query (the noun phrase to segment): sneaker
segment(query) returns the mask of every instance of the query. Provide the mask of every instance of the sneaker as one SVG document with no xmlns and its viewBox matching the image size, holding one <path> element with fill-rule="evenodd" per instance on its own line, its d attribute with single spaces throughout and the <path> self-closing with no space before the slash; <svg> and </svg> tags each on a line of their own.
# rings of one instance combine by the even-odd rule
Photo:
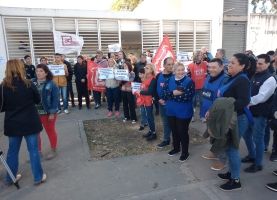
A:
<svg viewBox="0 0 277 200">
<path fill-rule="evenodd" d="M 168 154 L 168 156 L 173 156 L 181 152 L 180 148 L 179 150 L 172 149 Z"/>
<path fill-rule="evenodd" d="M 73 103 L 72 102 L 72 107 L 76 107 L 77 106 Z"/>
<path fill-rule="evenodd" d="M 211 168 L 213 170 L 217 171 L 222 169 L 228 166 L 226 165 L 228 164 L 224 164 L 220 162 L 218 162 L 214 164 Z"/>
<path fill-rule="evenodd" d="M 69 112 L 67 109 L 65 110 L 64 111 L 65 114 L 69 114 Z"/>
<path fill-rule="evenodd" d="M 241 184 L 239 179 L 230 179 L 228 182 L 222 185 L 220 185 L 220 189 L 223 191 L 230 191 L 237 190 L 241 190 Z"/>
<path fill-rule="evenodd" d="M 46 160 L 49 160 L 57 156 L 58 152 L 57 154 L 57 148 L 51 148 L 50 152 L 49 153 L 46 158 L 48 159 Z"/>
<path fill-rule="evenodd" d="M 231 174 L 228 170 L 228 172 L 224 174 L 219 173 L 221 174 L 218 174 L 218 178 L 222 180 L 230 180 L 231 178 Z"/>
<path fill-rule="evenodd" d="M 95 105 L 95 109 L 97 109 L 101 106 L 98 104 L 97 104 Z"/>
<path fill-rule="evenodd" d="M 57 114 L 60 114 L 61 111 L 59 110 L 58 109 Z"/>
<path fill-rule="evenodd" d="M 135 124 L 136 122 L 136 120 L 132 120 L 132 124 Z"/>
<path fill-rule="evenodd" d="M 21 174 L 17 174 L 16 177 L 15 177 L 17 182 L 19 182 L 21 180 L 22 176 Z M 5 184 L 8 186 L 12 186 L 14 183 L 12 182 L 10 182 Z"/>
<path fill-rule="evenodd" d="M 87 106 L 87 110 L 90 110 L 92 108 L 89 106 Z"/>
<path fill-rule="evenodd" d="M 276 192 L 277 192 L 277 182 L 275 183 L 268 183 L 266 186 L 267 188 Z"/>
<path fill-rule="evenodd" d="M 162 141 L 161 143 L 156 146 L 159 148 L 163 148 L 170 145 L 170 141 Z"/>
<path fill-rule="evenodd" d="M 184 162 L 188 160 L 190 156 L 188 153 L 184 155 L 181 155 L 181 157 L 179 159 L 180 162 Z"/>
<path fill-rule="evenodd" d="M 264 152 L 268 152 L 268 149 L 266 148 L 265 147 Z"/>
<path fill-rule="evenodd" d="M 202 123 L 206 123 L 206 119 L 205 118 L 201 118 Z"/>
<path fill-rule="evenodd" d="M 120 112 L 118 111 L 117 112 L 116 110 L 115 115 L 117 118 L 120 114 Z"/>
<path fill-rule="evenodd" d="M 37 186 L 46 181 L 47 178 L 46 174 L 43 174 L 42 180 L 38 182 L 36 182 L 33 184 Z"/>
<path fill-rule="evenodd" d="M 276 169 L 273 173 L 273 174 L 277 176 L 277 171 Z"/>
<path fill-rule="evenodd" d="M 109 117 L 111 117 L 113 115 L 112 111 L 109 111 L 108 116 Z"/>
<path fill-rule="evenodd" d="M 191 120 L 191 122 L 194 122 L 194 117 L 192 117 Z"/>
<path fill-rule="evenodd" d="M 218 160 L 218 157 L 211 153 L 209 154 L 204 154 L 201 156 L 205 159 L 211 159 Z"/>
<path fill-rule="evenodd" d="M 144 126 L 140 126 L 139 130 L 137 131 L 142 132 L 144 130 Z"/>
<path fill-rule="evenodd" d="M 270 160 L 274 162 L 277 162 L 277 153 L 273 152 L 272 153 L 270 157 Z"/>
<path fill-rule="evenodd" d="M 130 119 L 125 118 L 123 121 L 124 122 L 126 122 Z"/>
<path fill-rule="evenodd" d="M 247 156 L 241 159 L 242 164 L 243 163 L 255 163 L 255 158 L 251 158 L 248 156 Z"/>
<path fill-rule="evenodd" d="M 152 141 L 157 139 L 157 137 L 156 133 L 152 133 L 152 131 L 150 136 L 146 138 L 146 141 Z"/>
<path fill-rule="evenodd" d="M 152 135 L 152 132 L 150 131 L 147 133 L 142 135 L 144 136 L 141 137 L 146 138 L 147 138 Z"/>
<path fill-rule="evenodd" d="M 263 167 L 264 166 L 260 165 L 252 164 L 251 166 L 243 170 L 246 172 L 253 173 L 260 171 L 262 171 Z"/>
<path fill-rule="evenodd" d="M 83 108 L 79 106 L 78 109 L 81 110 Z"/>
<path fill-rule="evenodd" d="M 40 157 L 42 159 L 44 157 L 41 151 L 39 151 Z M 30 159 L 29 157 L 26 161 L 26 163 L 30 163 Z"/>
</svg>

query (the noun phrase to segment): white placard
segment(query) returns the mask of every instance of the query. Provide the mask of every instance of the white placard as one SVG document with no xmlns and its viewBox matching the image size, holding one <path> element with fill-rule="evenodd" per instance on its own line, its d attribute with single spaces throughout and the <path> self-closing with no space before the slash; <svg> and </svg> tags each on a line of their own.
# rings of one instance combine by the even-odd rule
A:
<svg viewBox="0 0 277 200">
<path fill-rule="evenodd" d="M 1 56 L 0 57 L 0 64 L 6 64 L 6 60 L 5 57 Z"/>
<path fill-rule="evenodd" d="M 37 58 L 37 63 L 40 64 L 40 58 Z"/>
<path fill-rule="evenodd" d="M 117 69 L 113 70 L 115 71 L 115 78 L 116 80 L 125 81 L 129 81 L 129 78 L 128 73 L 129 75 L 128 69 Z"/>
<path fill-rule="evenodd" d="M 119 52 L 121 49 L 121 45 L 119 44 L 114 44 L 112 45 L 108 45 L 109 52 Z"/>
<path fill-rule="evenodd" d="M 102 79 L 114 79 L 114 69 L 112 68 L 98 68 L 99 76 L 100 74 L 99 78 Z"/>
<path fill-rule="evenodd" d="M 132 88 L 132 92 L 134 95 L 134 92 L 140 89 L 140 87 L 141 83 L 133 82 L 131 82 Z"/>
<path fill-rule="evenodd" d="M 50 71 L 52 72 L 53 76 L 61 76 L 65 75 L 64 65 L 47 65 Z"/>
<path fill-rule="evenodd" d="M 78 61 L 78 59 L 76 58 L 74 58 L 74 63 L 75 65 Z"/>
<path fill-rule="evenodd" d="M 188 61 L 189 60 L 188 53 L 186 52 L 178 52 L 177 56 L 177 60 L 180 61 Z"/>
</svg>

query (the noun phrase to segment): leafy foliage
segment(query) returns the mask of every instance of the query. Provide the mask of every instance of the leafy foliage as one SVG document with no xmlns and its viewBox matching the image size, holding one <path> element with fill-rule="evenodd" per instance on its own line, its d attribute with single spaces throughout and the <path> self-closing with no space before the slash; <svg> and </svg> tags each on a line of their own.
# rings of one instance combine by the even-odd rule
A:
<svg viewBox="0 0 277 200">
<path fill-rule="evenodd" d="M 132 11 L 142 2 L 144 1 L 142 0 L 115 0 L 112 4 L 110 9 L 112 10 L 119 11 Z"/>
<path fill-rule="evenodd" d="M 257 4 L 261 2 L 262 3 L 262 7 L 258 9 L 262 10 L 261 11 L 261 13 L 273 13 L 277 14 L 277 0 L 252 0 L 251 2 L 251 6 L 252 5 L 254 6 L 253 11 L 253 13 L 256 13 L 257 5 Z M 267 5 L 265 5 L 267 1 L 270 1 L 272 7 L 269 9 L 265 6 Z"/>
</svg>

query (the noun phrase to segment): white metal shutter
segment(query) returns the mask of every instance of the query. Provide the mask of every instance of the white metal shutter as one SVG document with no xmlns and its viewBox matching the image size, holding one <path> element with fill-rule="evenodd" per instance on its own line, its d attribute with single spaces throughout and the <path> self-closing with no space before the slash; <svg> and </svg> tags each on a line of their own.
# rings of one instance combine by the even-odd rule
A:
<svg viewBox="0 0 277 200">
<path fill-rule="evenodd" d="M 230 15 L 242 15 L 247 16 L 248 14 L 248 0 L 224 0 L 224 5 L 223 14 Z"/>
<path fill-rule="evenodd" d="M 210 51 L 210 22 L 196 22 L 195 25 L 196 26 L 195 28 L 196 46 L 195 45 L 196 49 L 194 50 L 199 50 L 204 46 L 206 46 L 207 50 Z"/>
<path fill-rule="evenodd" d="M 53 55 L 55 51 L 54 48 L 54 44 L 52 30 L 53 26 L 52 25 L 52 19 L 38 18 L 31 18 L 31 27 L 33 43 L 34 53 L 35 59 L 35 63 L 38 64 L 37 59 L 42 57 L 43 56 L 49 57 L 48 58 L 50 63 L 54 62 L 53 61 Z"/>
<path fill-rule="evenodd" d="M 5 18 L 7 17 L 3 18 L 4 22 L 4 27 L 6 35 L 7 44 L 8 52 L 8 58 L 11 59 L 19 59 L 24 58 L 25 55 L 30 55 L 31 57 L 30 44 L 28 27 L 27 18 Z"/>
<path fill-rule="evenodd" d="M 159 45 L 160 29 L 160 21 L 158 20 L 141 20 L 141 24 L 142 40 L 142 51 L 144 52 L 148 49 L 152 51 L 154 49 L 158 49 Z"/>
<path fill-rule="evenodd" d="M 174 52 L 176 54 L 177 49 L 176 48 L 176 43 L 177 37 L 176 39 L 177 32 L 176 34 L 177 26 L 177 21 L 164 20 L 163 23 L 163 38 L 167 33 L 169 38 L 169 39 Z"/>
<path fill-rule="evenodd" d="M 194 23 L 195 22 L 191 21 L 180 20 L 179 23 L 179 51 L 186 52 L 193 52 L 194 50 Z"/>
<path fill-rule="evenodd" d="M 78 19 L 78 32 L 79 36 L 82 36 L 84 40 L 84 45 L 82 49 L 81 54 L 87 56 L 87 57 L 91 57 L 95 55 L 95 51 L 99 48 L 98 45 L 98 24 L 97 20 L 90 20 L 82 19 Z"/>
<path fill-rule="evenodd" d="M 99 20 L 100 26 L 100 41 L 101 41 L 100 45 L 100 49 L 101 49 L 103 53 L 107 55 L 108 51 L 108 45 L 120 43 L 121 44 L 120 34 L 120 30 L 119 21 L 117 20 Z M 94 49 L 93 52 L 95 54 L 97 49 Z"/>
<path fill-rule="evenodd" d="M 226 55 L 227 59 L 229 59 L 236 53 L 243 53 L 245 52 L 246 44 L 246 23 L 244 22 L 223 22 L 223 39 L 222 43 L 223 43 L 222 49 L 223 47 L 226 51 Z"/>
<path fill-rule="evenodd" d="M 55 26 L 55 30 L 58 31 L 62 32 L 76 35 L 76 32 L 75 19 L 65 18 L 56 18 L 55 20 L 54 18 Z M 74 63 L 74 58 L 78 57 L 77 56 L 77 52 L 73 52 L 75 53 L 67 54 L 66 56 L 73 65 Z M 55 53 L 60 53 L 58 52 L 57 52 Z"/>
</svg>

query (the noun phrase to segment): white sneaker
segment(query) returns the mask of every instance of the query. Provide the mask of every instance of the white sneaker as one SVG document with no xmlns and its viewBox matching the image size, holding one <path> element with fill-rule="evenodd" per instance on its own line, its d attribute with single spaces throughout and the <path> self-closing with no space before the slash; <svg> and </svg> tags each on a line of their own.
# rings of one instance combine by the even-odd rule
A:
<svg viewBox="0 0 277 200">
<path fill-rule="evenodd" d="M 69 112 L 67 109 L 65 110 L 64 111 L 65 114 L 69 114 Z"/>
<path fill-rule="evenodd" d="M 123 121 L 123 122 L 127 122 L 127 118 L 126 117 Z"/>
<path fill-rule="evenodd" d="M 206 123 L 206 118 L 201 118 L 201 121 L 204 123 Z"/>
<path fill-rule="evenodd" d="M 132 124 L 135 124 L 137 122 L 134 120 L 132 120 Z"/>
<path fill-rule="evenodd" d="M 192 117 L 191 122 L 194 122 L 194 117 Z"/>
<path fill-rule="evenodd" d="M 58 114 L 62 111 L 58 110 L 57 113 Z"/>
</svg>

